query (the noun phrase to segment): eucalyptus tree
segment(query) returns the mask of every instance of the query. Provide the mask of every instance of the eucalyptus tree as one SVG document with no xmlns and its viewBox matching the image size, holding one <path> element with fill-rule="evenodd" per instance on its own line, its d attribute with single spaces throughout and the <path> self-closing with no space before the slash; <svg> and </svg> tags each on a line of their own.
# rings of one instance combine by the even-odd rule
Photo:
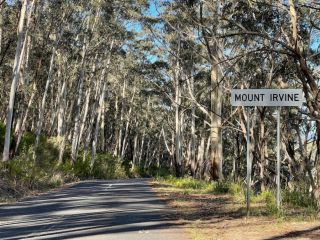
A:
<svg viewBox="0 0 320 240">
<path fill-rule="evenodd" d="M 24 0 L 22 4 L 20 14 L 17 35 L 18 33 L 18 38 L 14 62 L 13 67 L 13 78 L 11 86 L 9 101 L 9 104 L 7 112 L 6 125 L 6 130 L 4 147 L 3 154 L 3 161 L 9 160 L 10 143 L 11 135 L 12 121 L 14 108 L 15 98 L 16 91 L 20 75 L 19 76 L 22 63 L 23 55 L 25 50 L 26 42 L 30 20 L 33 9 L 34 0 L 29 7 L 28 2 L 30 1 Z M 30 7 L 28 15 L 27 13 L 27 8 Z M 25 19 L 27 14 L 27 20 Z"/>
</svg>

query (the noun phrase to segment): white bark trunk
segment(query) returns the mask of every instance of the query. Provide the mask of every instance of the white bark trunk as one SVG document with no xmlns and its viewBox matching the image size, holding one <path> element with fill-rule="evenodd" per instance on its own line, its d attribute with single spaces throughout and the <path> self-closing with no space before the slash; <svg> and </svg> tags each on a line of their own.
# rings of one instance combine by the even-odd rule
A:
<svg viewBox="0 0 320 240">
<path fill-rule="evenodd" d="M 106 82 L 107 81 L 104 81 L 102 89 L 101 94 L 99 101 L 98 116 L 97 114 L 96 124 L 94 132 L 93 140 L 92 145 L 92 157 L 90 165 L 91 167 L 94 165 L 96 154 L 97 144 L 98 136 L 100 125 L 100 121 L 103 110 L 103 103 L 105 100 Z M 102 75 L 103 76 L 102 79 L 104 78 L 105 74 L 105 70 L 104 68 Z"/>
<path fill-rule="evenodd" d="M 211 154 L 212 172 L 212 176 L 213 180 L 223 180 L 222 165 L 222 136 L 221 131 L 222 123 L 221 119 L 222 115 L 222 88 L 220 80 L 221 80 L 218 67 L 217 62 L 212 63 L 211 78 L 211 126 L 210 130 L 211 144 Z"/>
<path fill-rule="evenodd" d="M 162 128 L 162 133 L 165 145 L 167 150 L 171 157 L 173 154 L 168 145 L 165 134 L 163 127 Z"/>
<path fill-rule="evenodd" d="M 105 107 L 106 105 L 104 100 L 102 103 L 101 115 L 100 126 L 99 125 L 100 129 L 100 142 L 99 147 L 100 145 L 100 150 L 104 150 L 105 148 L 105 141 L 106 143 L 105 134 L 105 119 L 106 109 Z"/>
<path fill-rule="evenodd" d="M 206 138 L 202 137 L 200 143 L 198 147 L 197 160 L 198 166 L 197 164 L 196 170 L 200 170 L 200 172 L 196 172 L 198 178 L 202 178 L 203 174 L 203 172 L 201 171 L 203 167 L 204 159 L 205 149 L 204 151 L 205 143 L 205 139 Z"/>
<path fill-rule="evenodd" d="M 77 154 L 79 142 L 80 124 L 80 117 L 81 109 L 82 95 L 85 76 L 85 62 L 87 47 L 87 43 L 85 39 L 84 42 L 82 50 L 82 58 L 80 66 L 80 73 L 78 89 L 78 95 L 76 105 L 76 113 L 74 121 L 74 128 L 72 140 L 71 158 L 73 163 L 75 163 L 77 158 Z"/>
<path fill-rule="evenodd" d="M 132 169 L 132 170 L 136 167 L 137 163 L 136 161 L 137 157 L 137 153 L 138 145 L 137 147 L 138 141 L 138 134 L 135 134 L 134 139 L 133 154 Z"/>
<path fill-rule="evenodd" d="M 141 143 L 139 156 L 138 161 L 138 165 L 140 166 L 143 154 L 144 146 L 146 131 L 146 129 L 147 121 L 144 126 L 144 129 L 143 130 Z M 148 99 L 147 106 L 147 110 L 145 114 L 145 119 L 147 119 L 147 115 L 149 111 L 150 103 L 150 96 Z"/>
<path fill-rule="evenodd" d="M 195 152 L 196 150 L 196 138 L 195 119 L 195 105 L 193 101 L 192 104 L 191 109 L 192 107 L 191 116 L 191 143 L 190 150 L 191 172 L 193 176 L 195 174 L 196 160 Z M 191 86 L 192 95 L 194 95 L 194 82 L 193 73 L 191 73 L 191 81 L 190 88 Z"/>
<path fill-rule="evenodd" d="M 56 51 L 56 47 L 54 46 L 52 50 L 52 54 L 51 57 L 49 70 L 45 88 L 44 93 L 39 111 L 39 117 L 37 126 L 36 137 L 35 150 L 36 150 L 39 143 L 42 127 L 43 123 L 43 119 L 47 95 L 52 79 L 53 68 Z M 35 158 L 35 155 L 34 156 Z"/>
<path fill-rule="evenodd" d="M 58 138 L 61 138 L 64 134 L 65 115 L 66 101 L 66 81 L 64 80 L 61 87 L 60 94 L 59 96 L 60 100 L 58 107 L 58 113 L 57 130 L 57 134 Z"/>
<path fill-rule="evenodd" d="M 33 102 L 35 96 L 36 90 L 36 85 L 34 82 L 33 87 L 33 91 L 31 95 L 28 103 L 27 108 L 25 112 L 24 117 L 22 121 L 21 127 L 17 130 L 17 141 L 15 149 L 15 153 L 17 151 L 23 134 L 24 133 L 27 121 L 27 120 L 31 106 L 31 105 Z"/>
<path fill-rule="evenodd" d="M 125 132 L 124 133 L 124 137 L 122 145 L 121 158 L 123 158 L 124 157 L 127 144 L 127 140 L 129 129 L 130 122 L 132 110 L 132 107 L 135 95 L 135 87 L 133 90 L 133 95 L 130 102 L 130 106 L 126 122 Z"/>
<path fill-rule="evenodd" d="M 122 90 L 121 101 L 120 117 L 119 132 L 118 140 L 119 146 L 118 152 L 121 156 L 122 152 L 122 132 L 123 122 L 125 107 L 125 97 L 127 81 L 126 77 L 125 76 Z"/>
<path fill-rule="evenodd" d="M 181 98 L 180 88 L 179 69 L 179 62 L 178 62 L 175 70 L 175 74 L 174 78 L 175 84 L 175 154 L 176 168 L 176 173 L 179 177 L 180 174 L 181 166 L 181 135 L 180 117 L 180 104 Z"/>
<path fill-rule="evenodd" d="M 11 86 L 10 94 L 9 103 L 6 122 L 6 129 L 4 146 L 3 155 L 3 161 L 5 161 L 9 160 L 10 143 L 11 133 L 12 122 L 14 106 L 15 96 L 18 82 L 22 59 L 23 50 L 25 34 L 24 29 L 25 16 L 28 2 L 27 0 L 24 0 L 22 5 L 18 27 L 18 40 L 16 50 L 14 63 L 13 70 L 13 78 Z"/>
<path fill-rule="evenodd" d="M 0 8 L 0 55 L 2 51 L 2 37 L 3 33 L 2 31 L 3 27 L 3 23 L 2 10 L 3 6 L 2 8 L 3 5 L 1 3 Z"/>
<path fill-rule="evenodd" d="M 81 142 L 82 137 L 84 130 L 87 117 L 89 109 L 89 106 L 91 94 L 91 89 L 89 86 L 89 88 L 86 92 L 86 98 L 84 107 L 84 111 L 82 115 L 81 126 L 80 125 L 79 141 Z"/>
</svg>

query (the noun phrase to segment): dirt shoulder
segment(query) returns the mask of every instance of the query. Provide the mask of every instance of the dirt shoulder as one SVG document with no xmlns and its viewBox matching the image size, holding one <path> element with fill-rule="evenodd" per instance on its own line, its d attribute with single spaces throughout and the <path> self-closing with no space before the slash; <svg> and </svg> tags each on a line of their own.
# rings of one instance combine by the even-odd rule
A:
<svg viewBox="0 0 320 240">
<path fill-rule="evenodd" d="M 257 240 L 263 239 L 267 240 L 282 239 L 320 239 L 320 221 L 316 219 L 311 220 L 304 216 L 288 218 L 276 218 L 265 214 L 264 207 L 257 204 L 252 204 L 252 212 L 250 217 L 246 217 L 245 206 L 243 203 L 236 202 L 230 194 L 218 195 L 201 193 L 201 194 L 192 193 L 165 185 L 153 183 L 155 190 L 161 197 L 166 199 L 171 207 L 177 209 L 180 221 L 187 224 L 188 231 L 194 240 L 240 240 L 244 239 Z"/>
</svg>

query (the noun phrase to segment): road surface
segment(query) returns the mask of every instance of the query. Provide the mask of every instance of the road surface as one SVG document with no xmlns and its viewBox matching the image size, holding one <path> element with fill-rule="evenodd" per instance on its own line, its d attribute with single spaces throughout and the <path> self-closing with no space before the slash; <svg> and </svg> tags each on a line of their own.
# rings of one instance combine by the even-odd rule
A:
<svg viewBox="0 0 320 240">
<path fill-rule="evenodd" d="M 136 240 L 183 240 L 188 239 L 185 233 L 184 226 L 176 222 L 174 212 L 167 207 L 165 203 L 153 192 L 148 180 L 116 180 L 112 181 L 98 181 L 84 182 L 50 193 L 36 197 L 30 198 L 16 204 L 0 206 L 0 239 L 44 239 L 48 240 L 53 239 L 79 239 Z"/>
</svg>

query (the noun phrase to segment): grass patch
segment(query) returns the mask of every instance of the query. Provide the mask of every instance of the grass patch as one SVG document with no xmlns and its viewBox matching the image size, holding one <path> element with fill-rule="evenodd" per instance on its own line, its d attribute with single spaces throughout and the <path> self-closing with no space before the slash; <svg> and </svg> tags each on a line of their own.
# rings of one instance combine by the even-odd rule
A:
<svg viewBox="0 0 320 240">
<path fill-rule="evenodd" d="M 156 182 L 173 187 L 184 190 L 186 192 L 201 193 L 224 194 L 231 193 L 229 194 L 236 195 L 234 196 L 239 195 L 243 193 L 242 187 L 238 184 L 233 183 L 226 181 L 228 182 L 210 182 L 202 180 L 195 179 L 191 177 L 175 178 L 177 177 L 170 176 L 166 176 L 168 177 L 157 177 L 155 178 Z"/>
<path fill-rule="evenodd" d="M 278 209 L 276 201 L 276 196 L 275 192 L 271 190 L 267 190 L 257 194 L 251 190 L 250 195 L 251 209 L 251 215 L 256 216 L 266 215 L 274 217 L 279 220 L 284 219 L 291 219 L 295 220 L 312 219 L 316 218 L 317 210 L 316 204 L 308 193 L 301 193 L 297 191 L 292 191 L 284 190 L 282 193 L 282 205 L 280 209 Z M 224 182 L 210 182 L 196 179 L 189 177 L 178 178 L 171 176 L 167 177 L 158 177 L 154 180 L 159 184 L 172 189 L 172 191 L 178 191 L 184 195 L 193 194 L 212 194 L 217 195 L 222 194 L 226 194 L 230 196 L 234 204 L 240 204 L 241 208 L 245 209 L 246 197 L 246 192 L 245 187 L 238 183 L 233 183 L 228 181 Z M 245 211 L 243 213 L 245 216 Z"/>
</svg>

